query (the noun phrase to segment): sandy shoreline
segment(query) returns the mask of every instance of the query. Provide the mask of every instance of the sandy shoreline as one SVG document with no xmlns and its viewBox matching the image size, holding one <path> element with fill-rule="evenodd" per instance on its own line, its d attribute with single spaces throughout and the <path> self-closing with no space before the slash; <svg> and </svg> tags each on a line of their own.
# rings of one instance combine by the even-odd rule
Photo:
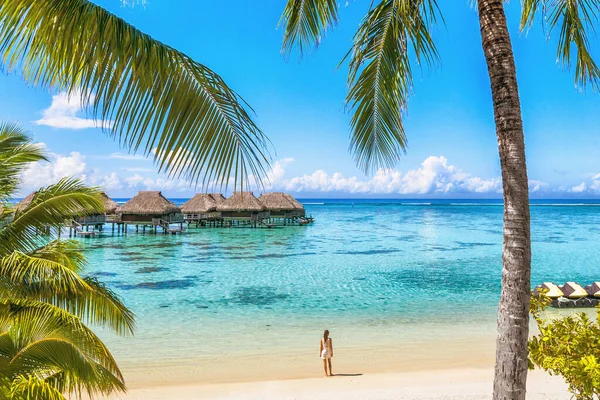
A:
<svg viewBox="0 0 600 400">
<path fill-rule="evenodd" d="M 235 353 L 186 359 L 184 354 L 179 358 L 160 357 L 154 360 L 135 361 L 125 360 L 119 363 L 125 376 L 128 388 L 133 389 L 161 386 L 176 386 L 238 383 L 277 380 L 293 380 L 319 378 L 323 372 L 316 342 L 313 348 L 299 349 L 290 349 L 267 354 L 258 351 L 250 354 Z M 494 341 L 492 336 L 476 336 L 461 339 L 454 337 L 445 339 L 399 342 L 368 346 L 349 346 L 341 342 L 336 348 L 336 356 L 333 361 L 334 373 L 371 375 L 375 374 L 415 372 L 438 370 L 451 370 L 469 368 L 486 368 L 494 363 Z"/>
<path fill-rule="evenodd" d="M 390 399 L 405 400 L 475 400 L 490 398 L 493 379 L 493 367 L 482 369 L 464 369 L 434 370 L 417 372 L 379 373 L 356 376 L 349 374 L 327 378 L 317 378 L 217 384 L 204 384 L 161 386 L 133 389 L 126 394 L 111 398 L 123 400 L 158 400 L 175 399 L 179 400 L 208 399 L 280 400 L 289 399 L 361 399 L 384 400 Z M 569 398 L 565 383 L 559 378 L 550 376 L 541 371 L 534 371 L 529 374 L 528 387 L 528 400 L 556 400 Z"/>
</svg>

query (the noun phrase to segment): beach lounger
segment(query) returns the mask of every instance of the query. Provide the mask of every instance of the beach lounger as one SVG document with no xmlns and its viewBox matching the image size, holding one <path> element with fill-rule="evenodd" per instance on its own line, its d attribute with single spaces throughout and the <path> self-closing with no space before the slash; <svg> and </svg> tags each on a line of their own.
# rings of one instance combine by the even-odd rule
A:
<svg viewBox="0 0 600 400">
<path fill-rule="evenodd" d="M 574 282 L 567 282 L 562 289 L 564 296 L 570 299 L 578 299 L 583 298 L 588 296 L 587 291 L 580 285 Z"/>
<path fill-rule="evenodd" d="M 558 286 L 551 282 L 544 282 L 541 287 L 548 290 L 546 294 L 546 296 L 552 299 L 554 299 L 565 296 L 563 292 Z"/>
</svg>

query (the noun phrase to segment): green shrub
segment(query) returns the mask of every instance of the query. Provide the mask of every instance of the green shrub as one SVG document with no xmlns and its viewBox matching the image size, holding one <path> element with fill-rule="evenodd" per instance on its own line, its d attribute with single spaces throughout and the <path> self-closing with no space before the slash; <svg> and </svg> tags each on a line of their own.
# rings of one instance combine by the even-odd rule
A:
<svg viewBox="0 0 600 400">
<path fill-rule="evenodd" d="M 550 301 L 543 293 L 541 296 L 532 296 L 531 307 L 531 312 L 540 331 L 539 335 L 532 337 L 529 342 L 529 368 L 540 367 L 552 375 L 561 375 L 568 385 L 574 399 L 589 400 L 600 398 L 600 326 L 597 321 L 600 316 L 600 310 L 597 310 L 595 319 L 584 312 L 569 316 L 547 320 L 541 317 L 542 311 L 549 305 Z"/>
</svg>

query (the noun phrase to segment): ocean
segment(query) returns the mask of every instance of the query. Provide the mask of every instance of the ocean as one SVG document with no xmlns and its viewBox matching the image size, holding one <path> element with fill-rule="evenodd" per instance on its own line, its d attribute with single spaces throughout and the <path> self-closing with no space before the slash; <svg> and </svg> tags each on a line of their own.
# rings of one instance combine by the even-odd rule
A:
<svg viewBox="0 0 600 400">
<path fill-rule="evenodd" d="M 134 338 L 123 338 L 101 332 L 123 369 L 139 376 L 153 368 L 186 364 L 189 379 L 217 380 L 215 369 L 227 369 L 233 359 L 246 360 L 247 364 L 303 360 L 303 353 L 317 353 L 318 340 L 324 329 L 329 329 L 337 345 L 349 353 L 361 354 L 357 361 L 373 362 L 369 349 L 376 349 L 384 357 L 393 348 L 412 349 L 440 348 L 435 344 L 460 342 L 460 346 L 447 353 L 448 361 L 478 340 L 493 344 L 497 306 L 500 294 L 503 208 L 500 200 L 361 200 L 299 199 L 316 222 L 307 226 L 292 226 L 269 229 L 235 228 L 191 228 L 181 235 L 141 234 L 115 235 L 108 229 L 94 238 L 80 239 L 89 263 L 87 274 L 98 277 L 120 295 L 136 315 L 138 327 Z M 600 204 L 590 201 L 539 201 L 532 201 L 532 286 L 549 280 L 560 284 L 572 280 L 584 285 L 600 280 L 597 255 L 600 236 Z M 482 352 L 475 347 L 472 357 Z M 426 358 L 426 352 L 415 357 Z"/>
</svg>

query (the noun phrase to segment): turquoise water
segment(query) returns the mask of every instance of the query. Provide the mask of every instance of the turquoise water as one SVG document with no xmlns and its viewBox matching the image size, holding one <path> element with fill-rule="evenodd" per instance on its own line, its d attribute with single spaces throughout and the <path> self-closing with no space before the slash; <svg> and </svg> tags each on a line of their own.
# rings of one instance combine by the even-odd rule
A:
<svg viewBox="0 0 600 400">
<path fill-rule="evenodd" d="M 109 228 L 100 236 L 82 240 L 89 263 L 89 274 L 98 277 L 119 294 L 136 313 L 138 328 L 135 338 L 106 338 L 119 360 L 143 367 L 146 360 L 207 359 L 226 355 L 268 356 L 274 352 L 299 350 L 316 342 L 324 327 L 357 348 L 374 331 L 381 342 L 415 341 L 469 334 L 493 334 L 501 273 L 502 208 L 497 201 L 466 202 L 438 201 L 376 201 L 304 200 L 306 209 L 317 221 L 312 225 L 262 229 L 240 228 L 192 228 L 180 236 L 144 234 L 112 235 Z M 596 250 L 600 242 L 600 208 L 591 204 L 555 205 L 545 202 L 532 206 L 533 284 L 548 280 L 559 282 L 574 280 L 584 285 L 600 279 Z"/>
</svg>

